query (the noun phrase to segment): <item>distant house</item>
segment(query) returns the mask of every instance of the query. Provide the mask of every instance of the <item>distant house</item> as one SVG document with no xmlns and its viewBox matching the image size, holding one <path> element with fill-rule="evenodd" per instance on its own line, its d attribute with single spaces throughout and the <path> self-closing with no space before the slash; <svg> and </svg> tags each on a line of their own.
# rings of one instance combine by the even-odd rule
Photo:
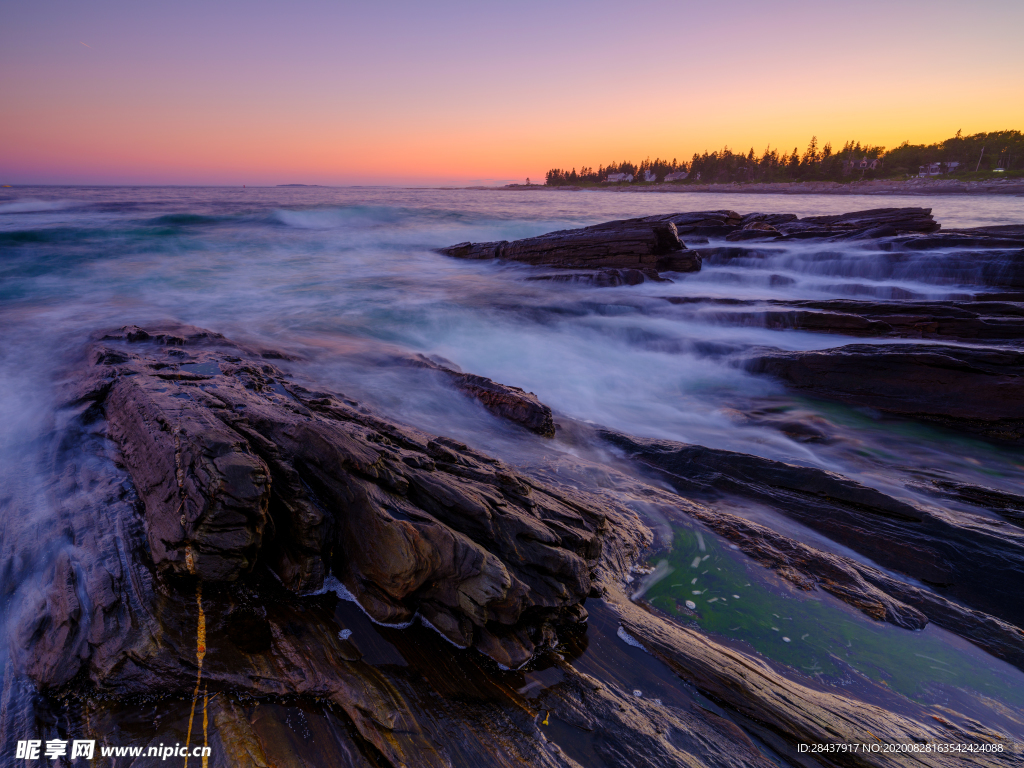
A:
<svg viewBox="0 0 1024 768">
<path fill-rule="evenodd" d="M 959 162 L 954 161 L 947 163 L 935 163 L 919 166 L 919 177 L 935 176 L 953 172 L 959 167 Z"/>
<path fill-rule="evenodd" d="M 633 174 L 617 173 L 612 174 L 608 174 L 606 181 L 610 183 L 621 182 L 632 182 L 634 178 Z"/>
<path fill-rule="evenodd" d="M 683 180 L 687 178 L 689 174 L 685 171 L 678 171 L 666 175 L 664 181 L 667 182 L 679 181 Z"/>
<path fill-rule="evenodd" d="M 859 159 L 845 160 L 843 166 L 843 173 L 846 174 L 856 171 L 876 170 L 880 168 L 882 164 L 882 160 L 877 158 L 875 159 L 870 159 L 866 156 L 863 156 Z"/>
<path fill-rule="evenodd" d="M 656 174 L 650 170 L 644 171 L 644 182 L 652 182 L 656 181 Z"/>
</svg>

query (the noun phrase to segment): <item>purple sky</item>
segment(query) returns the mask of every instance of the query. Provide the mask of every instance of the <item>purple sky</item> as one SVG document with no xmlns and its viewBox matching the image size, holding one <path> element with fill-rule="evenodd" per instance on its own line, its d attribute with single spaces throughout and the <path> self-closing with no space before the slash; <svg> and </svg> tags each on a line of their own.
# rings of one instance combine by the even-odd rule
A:
<svg viewBox="0 0 1024 768">
<path fill-rule="evenodd" d="M 704 149 L 805 146 L 812 134 L 838 145 L 850 138 L 883 145 L 936 141 L 954 134 L 1024 127 L 1024 2 L 721 2 L 521 2 L 350 3 L 328 2 L 35 2 L 3 3 L 0 17 L 0 183 L 454 183 L 539 179 L 548 167 L 590 165 L 657 155 L 682 159 Z"/>
</svg>

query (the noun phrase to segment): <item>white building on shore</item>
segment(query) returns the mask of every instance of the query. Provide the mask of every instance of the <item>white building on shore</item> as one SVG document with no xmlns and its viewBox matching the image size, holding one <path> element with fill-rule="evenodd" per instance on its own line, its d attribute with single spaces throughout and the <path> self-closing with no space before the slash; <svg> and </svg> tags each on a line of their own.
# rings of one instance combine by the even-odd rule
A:
<svg viewBox="0 0 1024 768">
<path fill-rule="evenodd" d="M 664 179 L 665 183 L 666 182 L 680 181 L 686 179 L 689 175 L 687 171 L 678 171 L 673 173 L 667 174 Z"/>
<path fill-rule="evenodd" d="M 632 174 L 618 173 L 608 174 L 606 180 L 607 183 L 626 182 L 628 183 L 633 181 L 634 177 Z"/>
<path fill-rule="evenodd" d="M 959 162 L 954 161 L 947 163 L 933 163 L 919 167 L 919 177 L 934 176 L 942 175 L 948 173 L 954 172 L 959 166 Z"/>
</svg>

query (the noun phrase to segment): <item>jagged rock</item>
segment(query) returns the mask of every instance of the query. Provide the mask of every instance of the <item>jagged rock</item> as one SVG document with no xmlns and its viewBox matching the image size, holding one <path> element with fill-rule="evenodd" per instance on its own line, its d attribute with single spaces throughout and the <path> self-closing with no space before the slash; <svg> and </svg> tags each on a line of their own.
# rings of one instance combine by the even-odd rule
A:
<svg viewBox="0 0 1024 768">
<path fill-rule="evenodd" d="M 751 300 L 685 297 L 665 297 L 665 301 L 679 305 L 702 305 L 722 308 L 711 312 L 702 308 L 703 315 L 719 323 L 734 325 L 761 325 L 773 329 L 801 330 L 854 336 L 973 340 L 984 341 L 1013 341 L 1024 337 L 1024 305 L 1016 302 L 977 299 L 972 301 L 873 301 L 842 299 L 816 300 Z"/>
<path fill-rule="evenodd" d="M 683 495 L 702 494 L 712 498 L 722 494 L 757 500 L 883 566 L 935 586 L 941 593 L 1014 625 L 1024 624 L 1024 604 L 1016 597 L 1024 586 L 1024 532 L 1011 525 L 979 516 L 954 517 L 943 512 L 902 501 L 828 471 L 732 452 L 661 440 L 631 437 L 607 429 L 598 433 L 622 451 L 626 457 L 660 477 Z"/>
<path fill-rule="evenodd" d="M 206 410 L 192 407 L 189 401 L 172 396 L 169 383 L 205 381 L 203 376 L 186 372 L 177 365 L 150 372 L 154 378 L 124 374 L 111 381 L 105 400 L 112 438 L 118 443 L 141 498 L 154 513 L 148 517 L 148 537 L 155 564 L 178 574 L 192 573 L 209 580 L 229 580 L 251 570 L 262 543 L 270 498 L 270 473 L 264 461 L 249 449 L 247 441 Z M 102 365 L 110 365 L 119 353 L 109 348 L 96 351 Z"/>
<path fill-rule="evenodd" d="M 679 237 L 684 235 L 695 244 L 712 237 L 733 241 L 779 239 L 868 239 L 891 238 L 908 233 L 931 233 L 939 229 L 928 208 L 888 208 L 800 219 L 790 214 L 748 214 L 744 216 L 729 210 L 667 214 L 610 222 L 578 229 L 557 231 L 536 237 L 513 241 L 466 242 L 439 249 L 442 254 L 463 259 L 505 259 L 534 265 L 564 268 L 604 268 L 688 272 L 700 270 L 705 251 L 688 250 Z M 722 257 L 721 248 L 711 248 L 706 254 Z M 609 276 L 607 284 L 622 284 Z M 747 254 L 743 248 L 736 253 Z"/>
<path fill-rule="evenodd" d="M 983 508 L 995 513 L 1020 526 L 1024 526 L 1024 496 L 944 478 L 935 478 L 926 483 L 913 483 L 908 485 L 916 490 L 939 497 L 952 499 Z"/>
<path fill-rule="evenodd" d="M 637 269 L 651 268 L 660 271 L 698 271 L 701 260 L 693 253 L 685 249 L 672 222 L 632 219 L 609 222 L 579 229 L 558 231 L 527 239 L 481 243 L 462 243 L 438 250 L 441 254 L 464 259 L 505 259 L 534 265 L 564 268 L 604 268 Z"/>
<path fill-rule="evenodd" d="M 485 377 L 454 370 L 450 367 L 432 360 L 421 354 L 410 360 L 413 365 L 429 368 L 446 374 L 460 391 L 479 400 L 487 409 L 499 416 L 522 426 L 544 437 L 553 437 L 555 433 L 555 426 L 550 408 L 539 401 L 536 395 L 517 387 L 501 384 Z"/>
<path fill-rule="evenodd" d="M 670 279 L 664 278 L 652 267 L 642 269 L 612 269 L 577 272 L 562 271 L 554 273 L 532 276 L 526 279 L 533 281 L 543 281 L 563 283 L 570 283 L 600 287 L 616 287 L 624 285 L 636 285 L 646 282 L 653 282 L 672 283 Z"/>
<path fill-rule="evenodd" d="M 923 708 L 905 701 L 897 715 L 838 692 L 795 683 L 767 665 L 629 604 L 618 586 L 652 534 L 635 516 L 607 495 L 522 474 L 456 443 L 393 424 L 338 395 L 304 389 L 263 359 L 221 339 L 200 339 L 188 328 L 176 328 L 179 345 L 113 339 L 98 345 L 95 366 L 54 459 L 61 486 L 57 494 L 72 547 L 44 579 L 37 599 L 16 604 L 13 664 L 30 673 L 41 694 L 33 699 L 42 739 L 92 727 L 118 743 L 148 743 L 133 732 L 141 702 L 154 702 L 164 733 L 183 734 L 195 714 L 192 740 L 213 746 L 210 766 L 291 763 L 298 759 L 335 765 L 474 765 L 576 768 L 597 764 L 767 767 L 751 733 L 785 756 L 810 739 L 861 737 L 861 730 L 895 741 L 941 736 Z M 126 377 L 140 379 L 134 403 L 174 424 L 165 396 L 181 401 L 178 410 L 207 410 L 244 439 L 270 472 L 269 516 L 252 570 L 231 581 L 201 581 L 153 569 L 145 530 L 155 510 L 138 498 L 125 470 L 113 463 L 108 442 L 110 394 Z M 475 645 L 506 665 L 520 657 L 508 635 L 549 646 L 555 629 L 565 641 L 530 672 L 503 671 L 481 653 L 451 648 L 452 633 L 428 601 L 443 583 L 473 599 L 460 605 L 464 611 L 495 610 L 485 568 L 468 581 L 441 574 L 401 602 L 420 614 L 420 624 L 399 630 L 377 627 L 365 617 L 381 620 L 371 578 L 390 588 L 407 582 L 408 570 L 396 575 L 394 540 L 414 528 L 426 548 L 445 536 L 456 550 L 462 538 L 479 545 L 512 578 L 530 579 L 532 602 L 514 626 L 490 621 Z M 296 578 L 312 568 L 281 569 L 279 544 L 304 540 L 296 555 L 328 561 L 340 581 L 324 584 L 342 595 L 294 593 Z M 577 557 L 586 564 L 593 603 L 585 635 L 581 600 L 574 603 L 572 548 L 597 544 L 600 552 Z M 678 700 L 663 701 L 630 691 L 639 674 L 652 686 L 670 686 Z M 673 679 L 672 670 L 717 702 L 715 711 Z M 670 669 L 627 646 L 624 637 L 641 644 Z M 301 518 L 304 503 L 320 512 L 322 525 Z M 305 723 L 302 742 L 287 725 L 296 715 Z M 866 755 L 864 765 L 891 765 L 888 755 Z M 576 664 L 588 643 L 602 650 Z M 316 541 L 332 542 L 332 552 L 314 551 Z M 543 601 L 544 584 L 562 591 Z M 470 557 L 451 563 L 460 572 Z M 84 704 L 59 705 L 70 696 Z"/>
<path fill-rule="evenodd" d="M 774 309 L 764 313 L 765 325 L 771 328 L 788 328 L 860 336 L 894 336 L 916 338 L 938 338 L 1011 341 L 1024 337 L 1024 306 L 1005 302 L 873 302 L 845 300 L 820 301 L 771 302 L 778 305 L 789 305 L 795 309 Z"/>
<path fill-rule="evenodd" d="M 394 425 L 335 395 L 302 389 L 281 372 L 224 339 L 177 326 L 170 348 L 147 337 L 106 339 L 95 351 L 95 371 L 78 384 L 80 398 L 55 458 L 67 532 L 75 543 L 43 578 L 40 591 L 16 604 L 13 661 L 40 689 L 21 724 L 39 714 L 41 738 L 58 738 L 51 713 L 63 705 L 62 726 L 86 734 L 97 728 L 117 744 L 149 744 L 132 729 L 141 705 L 156 705 L 163 730 L 213 747 L 210 766 L 306 761 L 335 765 L 474 765 L 582 768 L 547 728 L 549 717 L 599 732 L 598 754 L 648 768 L 674 764 L 767 768 L 769 764 L 738 726 L 693 704 L 638 700 L 615 676 L 594 680 L 552 652 L 542 670 L 554 665 L 559 684 L 543 693 L 543 714 L 520 673 L 500 670 L 484 655 L 453 649 L 446 600 L 453 597 L 462 616 L 499 612 L 475 644 L 507 667 L 521 660 L 522 643 L 553 643 L 552 609 L 579 631 L 586 617 L 577 588 L 603 589 L 579 564 L 610 580 L 619 580 L 651 535 L 634 514 L 577 489 L 545 486 L 459 444 Z M 195 576 L 179 578 L 173 568 L 154 569 L 146 530 L 175 500 L 138 497 L 124 469 L 113 463 L 103 428 L 115 407 L 109 397 L 127 379 L 138 379 L 130 402 L 157 432 L 164 426 L 200 446 L 262 458 L 270 474 L 269 516 L 252 569 L 229 581 L 199 580 L 208 551 L 195 550 Z M 325 585 L 359 603 L 372 620 L 401 618 L 392 610 L 385 617 L 374 600 L 393 600 L 414 576 L 423 582 L 404 603 L 424 624 L 400 630 L 379 628 L 330 594 L 295 595 L 295 573 L 281 568 L 276 547 L 316 521 L 288 519 L 316 507 L 334 550 L 319 552 L 344 582 Z M 209 426 L 195 414 L 207 410 L 240 437 L 231 443 L 195 441 Z M 147 442 L 141 427 L 117 432 L 124 446 Z M 494 586 L 519 581 L 529 587 L 502 601 Z M 440 546 L 448 573 L 429 572 L 428 556 Z M 501 623 L 521 598 L 527 606 L 514 624 Z M 130 473 L 140 479 L 167 469 L 136 466 Z M 287 736 L 297 712 L 305 741 Z M 363 661 L 364 652 L 388 654 L 389 663 Z M 425 572 L 395 571 L 420 557 Z M 181 462 L 186 480 L 205 465 Z M 214 484 L 191 487 L 195 499 Z"/>
<path fill-rule="evenodd" d="M 753 221 L 744 225 L 741 229 L 731 232 L 726 237 L 726 241 L 739 241 L 763 239 L 773 239 L 781 236 L 780 231 L 772 225 L 762 221 Z"/>
<path fill-rule="evenodd" d="M 930 208 L 881 208 L 836 215 L 814 216 L 806 217 L 795 222 L 781 224 L 778 229 L 788 236 L 801 236 L 810 233 L 826 232 L 830 234 L 837 234 L 877 237 L 885 237 L 908 232 L 921 232 L 928 233 L 937 231 L 941 226 L 932 217 Z"/>
<path fill-rule="evenodd" d="M 158 570 L 178 576 L 191 574 L 209 581 L 232 581 L 247 575 L 262 556 L 287 586 L 301 592 L 319 589 L 330 570 L 377 621 L 406 622 L 419 612 L 455 644 L 476 646 L 503 663 L 517 666 L 554 637 L 552 622 L 571 621 L 591 588 L 591 572 L 600 554 L 605 517 L 597 510 L 563 504 L 494 462 L 453 441 L 428 437 L 367 416 L 337 397 L 303 390 L 262 359 L 252 359 L 224 339 L 205 337 L 187 328 L 179 331 L 187 357 L 173 356 L 149 340 L 100 345 L 93 354 L 97 371 L 90 396 L 101 403 L 143 505 L 152 555 Z M 550 431 L 550 412 L 523 392 L 452 372 L 468 392 L 538 430 Z"/>
<path fill-rule="evenodd" d="M 1024 353 L 1015 350 L 908 344 L 904 345 L 851 345 L 829 350 L 806 352 L 765 352 L 749 360 L 747 366 L 750 371 L 779 378 L 792 388 L 857 406 L 866 406 L 883 412 L 930 421 L 997 439 L 1018 442 L 1024 438 Z"/>
</svg>

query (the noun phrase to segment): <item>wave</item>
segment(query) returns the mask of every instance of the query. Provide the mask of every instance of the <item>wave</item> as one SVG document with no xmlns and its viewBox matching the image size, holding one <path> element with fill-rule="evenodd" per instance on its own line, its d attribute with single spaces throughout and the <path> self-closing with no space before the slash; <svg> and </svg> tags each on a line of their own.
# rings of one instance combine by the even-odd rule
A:
<svg viewBox="0 0 1024 768">
<path fill-rule="evenodd" d="M 50 201 L 31 198 L 23 198 L 5 203 L 0 203 L 0 214 L 40 213 L 64 210 L 80 205 L 74 201 L 66 200 L 58 200 Z"/>
<path fill-rule="evenodd" d="M 408 227 L 464 225 L 473 226 L 488 225 L 505 226 L 524 223 L 520 212 L 474 211 L 445 207 L 417 207 L 357 204 L 346 206 L 313 206 L 301 208 L 275 208 L 268 217 L 272 223 L 300 229 L 365 228 L 383 227 Z M 561 220 L 554 220 L 548 230 L 564 228 L 570 224 Z M 548 225 L 548 221 L 528 223 L 534 227 Z M 579 224 L 573 219 L 571 226 Z"/>
<path fill-rule="evenodd" d="M 0 245 L 13 245 L 44 243 L 65 243 L 93 238 L 97 236 L 104 237 L 110 236 L 110 230 L 100 229 L 90 229 L 59 227 L 5 231 L 0 231 Z"/>
<path fill-rule="evenodd" d="M 269 219 L 273 223 L 299 229 L 332 229 L 340 227 L 388 225 L 395 225 L 407 222 L 408 216 L 401 209 L 384 206 L 360 206 L 340 207 L 333 206 L 299 209 L 276 209 L 270 215 Z"/>
<path fill-rule="evenodd" d="M 187 213 L 175 213 L 162 215 L 148 220 L 144 223 L 151 225 L 164 226 L 196 226 L 220 224 L 226 222 L 234 220 L 234 217 L 222 216 L 215 216 Z"/>
</svg>

